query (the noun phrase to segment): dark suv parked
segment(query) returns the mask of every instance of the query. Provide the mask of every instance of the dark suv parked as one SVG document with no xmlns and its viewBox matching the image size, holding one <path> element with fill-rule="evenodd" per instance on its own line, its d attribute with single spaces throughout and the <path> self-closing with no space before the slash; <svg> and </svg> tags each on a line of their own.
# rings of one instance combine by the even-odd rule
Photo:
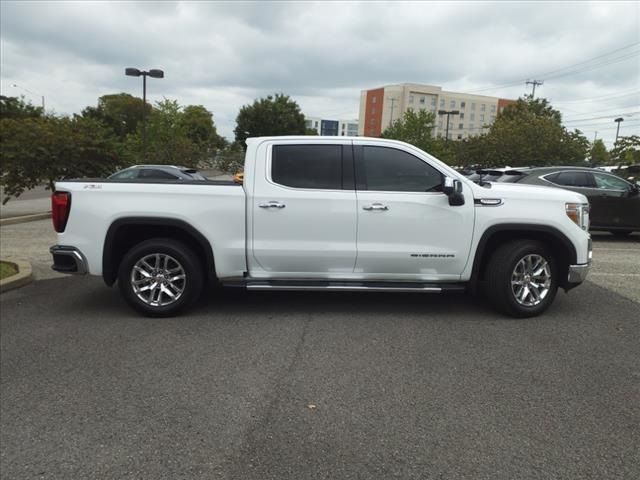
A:
<svg viewBox="0 0 640 480">
<path fill-rule="evenodd" d="M 583 194 L 589 199 L 590 209 L 591 230 L 599 230 L 608 231 L 617 235 L 627 235 L 634 231 L 640 231 L 640 200 L 639 187 L 615 175 L 596 169 L 580 167 L 537 167 L 539 168 L 513 169 L 505 172 L 497 181 L 504 182 L 538 185 L 567 189 Z"/>
</svg>

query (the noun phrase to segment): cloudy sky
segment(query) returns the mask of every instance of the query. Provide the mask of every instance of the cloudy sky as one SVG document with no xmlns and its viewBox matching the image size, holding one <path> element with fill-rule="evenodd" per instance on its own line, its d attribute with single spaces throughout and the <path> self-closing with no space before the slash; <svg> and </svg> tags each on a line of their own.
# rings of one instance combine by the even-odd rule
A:
<svg viewBox="0 0 640 480">
<path fill-rule="evenodd" d="M 141 96 L 142 80 L 124 76 L 124 67 L 162 68 L 166 78 L 148 81 L 148 100 L 175 99 L 181 104 L 202 104 L 212 112 L 220 133 L 231 139 L 238 109 L 258 97 L 281 91 L 297 100 L 306 115 L 328 118 L 358 118 L 359 91 L 387 84 L 411 82 L 442 86 L 444 90 L 480 93 L 514 99 L 527 92 L 526 79 L 544 80 L 535 95 L 547 97 L 563 114 L 567 126 L 580 129 L 592 140 L 596 133 L 611 148 L 615 135 L 614 118 L 622 116 L 621 135 L 640 134 L 640 2 L 375 2 L 97 2 L 37 2 L 1 0 L 0 7 L 1 70 L 0 89 L 3 95 L 23 94 L 37 105 L 44 94 L 47 110 L 69 115 L 97 102 L 98 96 L 122 91 Z"/>
</svg>

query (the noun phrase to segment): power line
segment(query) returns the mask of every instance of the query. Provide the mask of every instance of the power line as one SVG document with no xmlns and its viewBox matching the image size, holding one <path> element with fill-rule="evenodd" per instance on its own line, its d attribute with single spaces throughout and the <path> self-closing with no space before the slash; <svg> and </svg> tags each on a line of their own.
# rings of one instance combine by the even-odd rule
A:
<svg viewBox="0 0 640 480">
<path fill-rule="evenodd" d="M 634 42 L 634 43 L 627 45 L 592 58 L 563 68 L 549 71 L 542 74 L 536 75 L 536 77 L 556 78 L 558 77 L 551 77 L 552 74 L 580 66 L 598 59 L 609 56 L 613 54 L 640 44 L 640 42 Z M 476 89 L 468 90 L 467 93 L 471 93 L 489 90 L 493 90 L 506 87 L 515 86 L 522 84 L 526 80 L 522 79 L 517 81 L 507 83 L 500 85 L 496 85 L 488 87 L 484 87 Z M 632 56 L 638 54 L 635 51 Z"/>
<path fill-rule="evenodd" d="M 629 96 L 640 95 L 640 90 L 634 88 L 627 93 L 617 92 L 619 93 L 605 95 L 603 96 L 587 98 L 578 99 L 562 101 L 550 101 L 551 103 L 556 104 L 567 104 L 580 103 L 585 102 L 598 101 L 602 99 L 610 100 L 616 98 L 621 98 Z"/>
<path fill-rule="evenodd" d="M 618 115 L 618 112 L 626 108 L 636 108 L 640 105 L 636 104 L 631 104 L 629 105 L 613 107 L 597 111 L 585 112 L 577 115 L 579 117 L 583 117 L 586 115 L 590 115 L 599 114 L 605 112 L 614 112 L 608 115 Z M 564 119 L 567 121 L 582 121 L 591 118 L 578 118 L 572 117 Z M 634 113 L 632 112 L 625 112 L 628 113 Z M 622 114 L 626 114 L 623 111 Z"/>
<path fill-rule="evenodd" d="M 578 123 L 586 121 L 602 119 L 608 119 L 612 117 L 613 116 L 626 115 L 630 116 L 635 114 L 640 113 L 640 111 L 634 111 L 632 112 L 613 113 L 606 115 L 600 116 L 580 119 L 568 120 L 563 121 L 563 123 Z"/>
</svg>

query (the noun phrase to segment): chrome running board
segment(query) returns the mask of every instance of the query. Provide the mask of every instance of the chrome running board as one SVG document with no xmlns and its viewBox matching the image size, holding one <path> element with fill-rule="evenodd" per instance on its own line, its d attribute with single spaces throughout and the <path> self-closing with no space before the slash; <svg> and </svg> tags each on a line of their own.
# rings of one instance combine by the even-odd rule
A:
<svg viewBox="0 0 640 480">
<path fill-rule="evenodd" d="M 306 282 L 302 281 L 257 281 L 249 281 L 243 284 L 229 284 L 229 286 L 244 286 L 247 290 L 258 291 L 274 291 L 278 290 L 285 291 L 350 291 L 375 292 L 440 293 L 444 291 L 464 291 L 465 285 L 457 283 L 450 284 L 398 282 L 339 282 L 315 281 L 311 280 Z"/>
</svg>

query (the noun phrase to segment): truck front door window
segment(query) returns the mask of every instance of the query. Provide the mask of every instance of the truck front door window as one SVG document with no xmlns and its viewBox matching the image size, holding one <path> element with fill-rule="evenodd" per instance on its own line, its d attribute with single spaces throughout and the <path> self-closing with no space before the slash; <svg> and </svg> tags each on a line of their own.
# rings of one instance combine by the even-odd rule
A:
<svg viewBox="0 0 640 480">
<path fill-rule="evenodd" d="M 365 146 L 363 150 L 362 169 L 363 179 L 366 190 L 373 191 L 418 192 L 427 192 L 442 191 L 443 178 L 441 173 L 422 160 L 406 152 L 396 149 L 384 147 L 373 147 Z"/>
</svg>

